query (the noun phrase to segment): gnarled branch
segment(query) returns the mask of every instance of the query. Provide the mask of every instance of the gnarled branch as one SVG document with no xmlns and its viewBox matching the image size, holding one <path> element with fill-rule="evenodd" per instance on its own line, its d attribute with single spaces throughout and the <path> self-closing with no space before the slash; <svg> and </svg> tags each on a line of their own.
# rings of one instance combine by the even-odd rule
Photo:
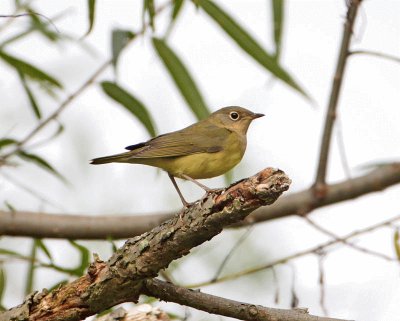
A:
<svg viewBox="0 0 400 321">
<path fill-rule="evenodd" d="M 282 171 L 268 168 L 255 175 L 230 186 L 227 190 L 210 193 L 206 197 L 164 223 L 137 237 L 129 239 L 107 262 L 97 260 L 91 264 L 86 275 L 49 293 L 45 291 L 31 295 L 22 305 L 0 314 L 0 321 L 25 320 L 60 321 L 64 320 L 77 321 L 120 303 L 130 301 L 137 301 L 139 295 L 144 292 L 144 281 L 157 275 L 160 270 L 166 268 L 172 261 L 189 253 L 192 248 L 201 244 L 220 233 L 225 226 L 241 221 L 251 212 L 261 206 L 272 204 L 281 194 L 289 188 L 290 180 Z"/>
</svg>

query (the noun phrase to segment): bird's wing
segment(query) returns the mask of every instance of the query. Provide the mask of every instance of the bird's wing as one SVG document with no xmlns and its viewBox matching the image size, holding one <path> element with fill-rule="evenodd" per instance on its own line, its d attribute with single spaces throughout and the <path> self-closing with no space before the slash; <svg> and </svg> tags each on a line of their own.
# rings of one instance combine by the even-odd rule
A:
<svg viewBox="0 0 400 321">
<path fill-rule="evenodd" d="M 181 130 L 162 135 L 161 135 L 145 143 L 141 143 L 127 147 L 126 149 L 131 150 L 131 157 L 136 158 L 146 158 L 169 157 L 184 156 L 199 153 L 214 153 L 223 150 L 223 143 L 228 137 L 230 131 L 224 128 L 209 124 L 203 124 L 200 127 L 196 124 Z"/>
</svg>

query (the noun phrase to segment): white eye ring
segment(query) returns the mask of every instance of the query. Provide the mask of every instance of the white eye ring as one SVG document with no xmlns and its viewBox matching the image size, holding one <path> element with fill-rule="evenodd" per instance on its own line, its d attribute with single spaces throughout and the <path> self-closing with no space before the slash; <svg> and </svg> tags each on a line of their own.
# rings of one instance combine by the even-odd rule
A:
<svg viewBox="0 0 400 321">
<path fill-rule="evenodd" d="M 235 121 L 239 119 L 239 114 L 237 112 L 233 111 L 232 113 L 231 111 L 229 115 L 231 119 Z"/>
</svg>

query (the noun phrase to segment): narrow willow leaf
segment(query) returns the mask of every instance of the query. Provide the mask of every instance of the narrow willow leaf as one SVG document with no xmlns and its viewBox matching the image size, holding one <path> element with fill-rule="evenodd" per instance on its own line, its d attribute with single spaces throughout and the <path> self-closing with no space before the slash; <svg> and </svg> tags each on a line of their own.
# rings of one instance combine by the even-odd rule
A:
<svg viewBox="0 0 400 321">
<path fill-rule="evenodd" d="M 396 230 L 394 234 L 394 246 L 396 254 L 398 260 L 400 260 L 400 239 L 399 230 Z"/>
<path fill-rule="evenodd" d="M 179 90 L 194 114 L 199 120 L 207 117 L 210 113 L 193 79 L 182 62 L 167 44 L 162 40 L 157 38 L 153 38 L 153 45 Z"/>
<path fill-rule="evenodd" d="M 7 255 L 17 257 L 23 257 L 23 255 L 17 252 L 11 250 L 5 249 L 0 248 L 0 255 Z"/>
<path fill-rule="evenodd" d="M 275 56 L 276 60 L 279 60 L 280 55 L 281 51 L 281 42 L 283 30 L 284 12 L 284 0 L 272 0 L 273 22 L 274 37 L 275 47 Z"/>
<path fill-rule="evenodd" d="M 41 34 L 49 40 L 53 42 L 57 41 L 61 39 L 61 33 L 57 32 L 57 29 L 54 30 L 55 26 L 52 21 L 52 19 L 48 19 L 51 21 L 42 21 L 44 20 L 39 18 L 42 16 L 38 16 L 36 12 L 35 12 L 31 9 L 26 10 L 30 13 L 31 25 L 31 29 L 38 31 Z M 50 29 L 49 27 L 50 24 Z"/>
<path fill-rule="evenodd" d="M 34 80 L 47 83 L 55 87 L 62 88 L 62 86 L 58 80 L 51 76 L 34 66 L 24 61 L 11 56 L 7 54 L 3 51 L 0 51 L 0 58 L 13 67 L 19 72 L 25 75 L 25 76 L 29 76 L 32 80 Z"/>
<path fill-rule="evenodd" d="M 24 89 L 28 97 L 30 103 L 35 115 L 38 119 L 41 119 L 41 112 L 39 107 L 33 94 L 33 93 L 29 87 L 25 77 L 21 72 L 18 72 L 19 75 Z"/>
<path fill-rule="evenodd" d="M 29 257 L 29 262 L 25 287 L 25 295 L 27 295 L 33 291 L 34 280 L 35 276 L 35 271 L 36 267 L 35 265 L 37 254 L 37 249 L 38 245 L 37 243 L 37 239 L 33 239 L 30 256 Z"/>
<path fill-rule="evenodd" d="M 282 68 L 277 62 L 274 55 L 268 54 L 251 35 L 230 16 L 213 2 L 209 0 L 197 0 L 199 5 L 243 50 L 255 60 L 276 77 L 300 93 L 307 98 L 310 99 L 310 98 L 298 83 L 291 77 L 289 73 Z"/>
<path fill-rule="evenodd" d="M 173 0 L 173 10 L 172 10 L 170 23 L 167 30 L 165 37 L 166 38 L 170 34 L 177 19 L 177 18 L 182 10 L 181 10 L 183 7 L 184 0 Z"/>
<path fill-rule="evenodd" d="M 5 310 L 7 309 L 3 306 L 2 302 L 4 295 L 6 284 L 6 274 L 4 269 L 1 265 L 0 268 L 0 311 Z"/>
<path fill-rule="evenodd" d="M 75 275 L 79 276 L 83 275 L 86 269 L 89 265 L 90 261 L 90 254 L 89 250 L 85 247 L 72 240 L 69 240 L 69 243 L 79 251 L 81 255 L 81 261 L 78 267 L 74 269 L 75 271 Z"/>
<path fill-rule="evenodd" d="M 114 68 L 116 68 L 119 57 L 122 51 L 126 46 L 129 41 L 135 37 L 135 33 L 131 32 L 133 31 L 118 29 L 114 29 L 112 32 L 112 59 Z"/>
<path fill-rule="evenodd" d="M 53 166 L 52 166 L 45 160 L 41 157 L 37 155 L 29 153 L 23 151 L 19 151 L 17 155 L 27 161 L 34 163 L 40 167 L 46 170 L 50 173 L 54 175 L 58 178 L 66 182 L 65 178 L 59 173 L 57 172 Z"/>
<path fill-rule="evenodd" d="M 112 82 L 105 81 L 101 83 L 101 85 L 103 90 L 107 95 L 127 109 L 131 113 L 144 125 L 148 132 L 152 137 L 156 136 L 156 133 L 152 118 L 151 117 L 143 103 L 129 93 L 124 89 Z"/>
<path fill-rule="evenodd" d="M 17 140 L 9 138 L 4 138 L 0 139 L 0 149 L 2 149 L 4 147 L 11 145 L 17 144 L 18 142 Z"/>
<path fill-rule="evenodd" d="M 36 239 L 36 244 L 38 248 L 40 248 L 50 261 L 52 262 L 53 260 L 52 256 L 50 252 L 44 242 L 40 239 Z"/>
<path fill-rule="evenodd" d="M 147 12 L 149 17 L 149 22 L 151 27 L 154 32 L 155 30 L 155 25 L 154 21 L 155 13 L 155 9 L 154 0 L 144 0 L 144 16 L 146 11 Z"/>
<path fill-rule="evenodd" d="M 14 206 L 6 200 L 5 202 L 4 200 L 4 203 L 7 208 L 11 213 L 15 213 L 16 211 Z M 1 251 L 0 249 L 0 253 L 1 255 Z"/>
<path fill-rule="evenodd" d="M 95 16 L 95 12 L 96 0 L 89 0 L 87 1 L 88 13 L 88 24 L 89 26 L 87 31 L 83 37 L 84 37 L 88 36 L 91 32 L 93 28 L 94 24 Z"/>
</svg>

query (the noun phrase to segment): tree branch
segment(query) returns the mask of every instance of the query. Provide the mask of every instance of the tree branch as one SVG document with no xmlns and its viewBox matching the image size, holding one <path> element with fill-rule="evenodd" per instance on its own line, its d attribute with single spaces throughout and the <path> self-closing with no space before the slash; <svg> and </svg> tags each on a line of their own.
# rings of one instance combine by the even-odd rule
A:
<svg viewBox="0 0 400 321">
<path fill-rule="evenodd" d="M 276 169 L 268 168 L 253 176 L 235 184 L 224 191 L 210 193 L 203 199 L 152 230 L 129 240 L 106 262 L 98 260 L 91 264 L 86 275 L 49 293 L 47 291 L 37 292 L 28 297 L 23 304 L 8 311 L 0 314 L 0 321 L 23 320 L 60 321 L 77 321 L 120 303 L 130 301 L 136 301 L 143 290 L 144 281 L 157 275 L 160 270 L 166 268 L 172 261 L 189 253 L 192 248 L 201 244 L 220 233 L 225 226 L 238 222 L 260 206 L 271 204 L 285 191 L 289 188 L 290 180 L 282 171 Z"/>
<path fill-rule="evenodd" d="M 333 80 L 330 98 L 327 112 L 325 122 L 324 130 L 321 142 L 319 161 L 316 175 L 315 186 L 316 196 L 321 197 L 325 197 L 324 190 L 328 160 L 332 132 L 336 116 L 336 112 L 344 74 L 349 51 L 349 47 L 357 12 L 362 0 L 350 0 L 343 32 L 341 46 L 335 73 Z"/>
<path fill-rule="evenodd" d="M 190 306 L 199 310 L 205 311 L 209 313 L 221 315 L 242 320 L 255 321 L 287 321 L 291 320 L 302 321 L 337 321 L 338 319 L 319 317 L 308 314 L 307 309 L 295 309 L 291 310 L 268 308 L 258 305 L 244 303 L 224 298 L 181 287 L 156 279 L 149 279 L 145 281 L 145 294 L 167 301 L 174 302 L 183 305 Z"/>
<path fill-rule="evenodd" d="M 23 211 L 16 211 L 12 212 L 0 211 L 0 235 L 23 236 L 46 238 L 88 239 L 125 238 L 141 234 L 160 224 L 174 215 L 175 213 L 132 215 L 116 215 L 100 216 L 78 215 L 63 215 Z M 318 208 L 359 197 L 374 192 L 383 190 L 400 182 L 400 163 L 392 163 L 380 167 L 362 176 L 326 186 L 326 194 L 324 199 L 315 199 L 313 189 L 308 189 L 282 197 L 271 206 L 259 208 L 243 221 L 235 225 L 236 227 L 283 217 L 291 215 L 304 215 Z"/>
</svg>

